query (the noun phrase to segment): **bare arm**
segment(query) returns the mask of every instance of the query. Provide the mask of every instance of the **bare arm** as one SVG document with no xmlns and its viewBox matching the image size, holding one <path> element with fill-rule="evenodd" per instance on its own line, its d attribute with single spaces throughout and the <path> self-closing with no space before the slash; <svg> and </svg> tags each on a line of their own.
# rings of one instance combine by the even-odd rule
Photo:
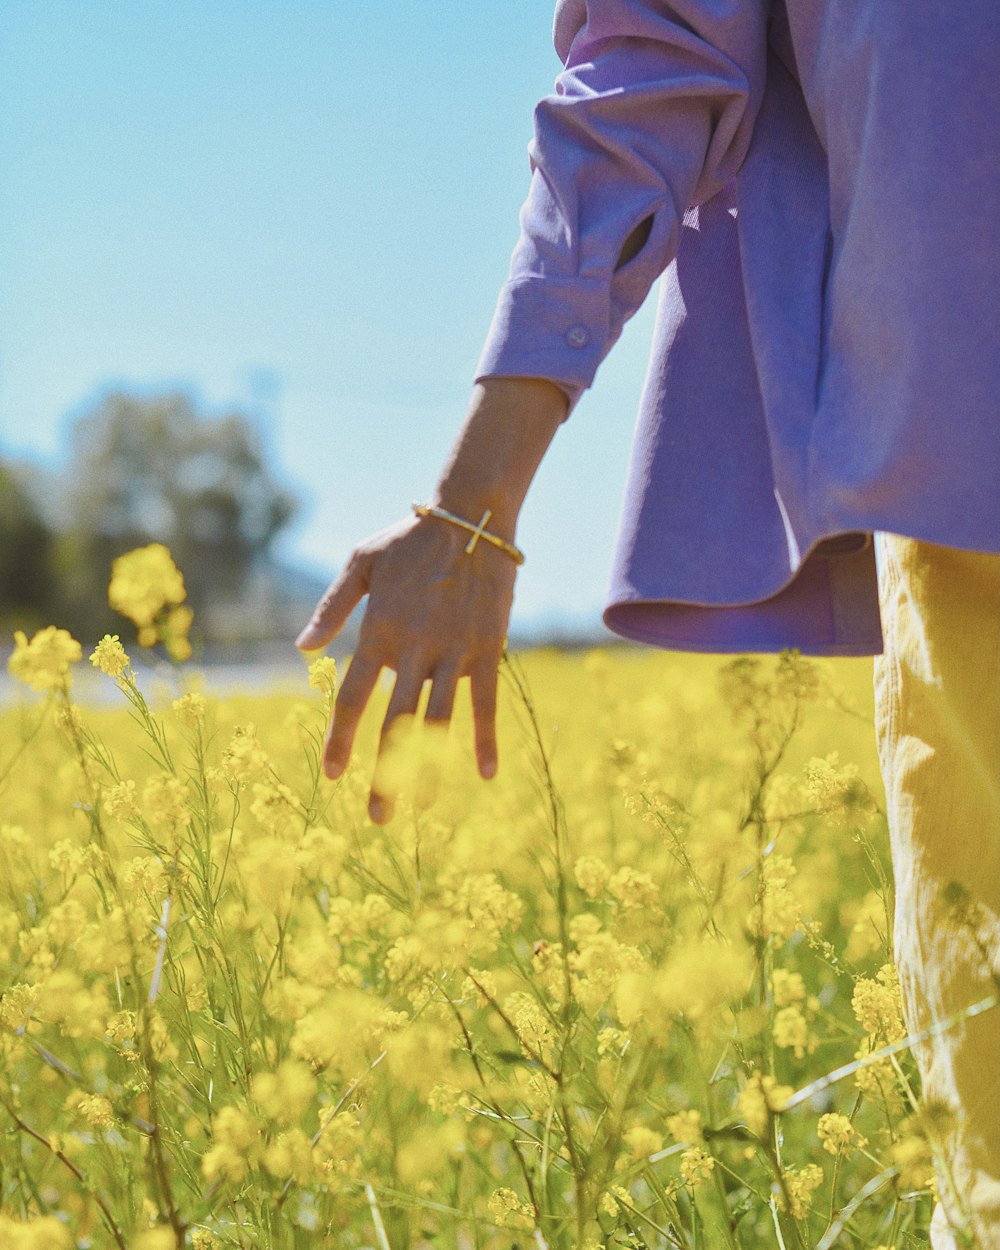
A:
<svg viewBox="0 0 1000 1250">
<path fill-rule="evenodd" d="M 415 713 L 425 680 L 433 682 L 425 718 L 444 725 L 450 720 L 457 684 L 464 675 L 470 677 L 478 767 L 482 777 L 492 777 L 498 768 L 495 726 L 497 670 L 508 625 L 516 567 L 507 554 L 481 541 L 470 556 L 463 552 L 468 536 L 459 528 L 438 519 L 410 517 L 366 540 L 356 548 L 340 576 L 332 583 L 296 644 L 305 651 L 320 648 L 336 636 L 361 598 L 369 596 L 357 650 L 337 698 L 326 741 L 324 763 L 328 777 L 338 777 L 348 762 L 357 727 L 383 667 L 394 669 L 396 680 L 382 730 L 380 756 L 393 720 L 402 715 Z M 567 410 L 567 397 L 554 383 L 535 378 L 491 378 L 475 386 L 467 417 L 430 502 L 477 523 L 487 508 L 493 510 L 488 529 L 513 542 L 518 514 L 533 476 Z M 369 806 L 370 817 L 378 824 L 392 816 L 392 795 L 378 793 L 373 786 Z"/>
</svg>

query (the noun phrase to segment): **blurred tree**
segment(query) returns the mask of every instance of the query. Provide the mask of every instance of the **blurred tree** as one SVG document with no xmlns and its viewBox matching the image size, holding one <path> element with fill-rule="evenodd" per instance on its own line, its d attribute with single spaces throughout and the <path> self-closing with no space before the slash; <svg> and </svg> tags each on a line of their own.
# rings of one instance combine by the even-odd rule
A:
<svg viewBox="0 0 1000 1250">
<path fill-rule="evenodd" d="M 70 470 L 60 502 L 63 536 L 60 543 L 59 573 L 77 628 L 91 636 L 110 622 L 105 603 L 107 577 L 113 558 L 128 549 L 154 541 L 167 543 L 183 573 L 194 611 L 208 602 L 237 600 L 251 570 L 296 511 L 297 501 L 271 474 L 253 423 L 237 411 L 212 419 L 197 413 L 189 396 L 179 393 L 148 397 L 116 392 L 105 395 L 94 409 L 77 419 L 70 430 Z"/>
<path fill-rule="evenodd" d="M 5 631 L 11 627 L 28 628 L 48 622 L 44 619 L 53 607 L 53 536 L 34 501 L 24 474 L 12 466 L 0 462 L 0 617 Z"/>
</svg>

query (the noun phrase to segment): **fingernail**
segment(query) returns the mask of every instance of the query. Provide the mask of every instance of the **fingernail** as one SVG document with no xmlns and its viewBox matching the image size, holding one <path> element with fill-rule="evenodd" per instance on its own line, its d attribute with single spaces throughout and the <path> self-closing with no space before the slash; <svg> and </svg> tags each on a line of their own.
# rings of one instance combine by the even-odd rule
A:
<svg viewBox="0 0 1000 1250">
<path fill-rule="evenodd" d="M 315 627 L 311 625 L 307 625 L 296 639 L 294 644 L 298 649 L 305 650 L 310 650 L 310 644 L 315 645 L 317 640 L 317 632 Z"/>
<path fill-rule="evenodd" d="M 324 772 L 327 778 L 331 780 L 335 780 L 339 778 L 344 770 L 344 766 L 341 762 L 334 760 L 326 760 L 324 763 Z"/>
<path fill-rule="evenodd" d="M 497 762 L 494 760 L 486 760 L 481 767 L 481 776 L 488 780 L 494 778 L 497 772 Z"/>
<path fill-rule="evenodd" d="M 369 804 L 369 816 L 373 823 L 381 824 L 385 817 L 385 807 L 383 801 L 377 798 L 372 798 Z"/>
</svg>

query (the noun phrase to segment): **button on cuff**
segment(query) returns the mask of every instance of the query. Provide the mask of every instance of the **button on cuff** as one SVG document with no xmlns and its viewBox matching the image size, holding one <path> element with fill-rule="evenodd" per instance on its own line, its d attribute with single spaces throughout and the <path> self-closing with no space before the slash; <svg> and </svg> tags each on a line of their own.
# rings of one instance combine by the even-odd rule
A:
<svg viewBox="0 0 1000 1250">
<path fill-rule="evenodd" d="M 477 377 L 498 376 L 530 376 L 546 378 L 579 392 L 590 386 L 607 346 L 610 297 L 605 283 L 583 279 L 562 280 L 531 275 L 510 279 L 500 292 L 494 316 L 477 369 Z"/>
</svg>

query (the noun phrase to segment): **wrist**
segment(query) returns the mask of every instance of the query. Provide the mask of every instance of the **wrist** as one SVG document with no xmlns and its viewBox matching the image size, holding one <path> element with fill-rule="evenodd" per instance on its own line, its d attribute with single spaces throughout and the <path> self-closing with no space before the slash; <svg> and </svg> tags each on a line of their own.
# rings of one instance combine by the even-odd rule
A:
<svg viewBox="0 0 1000 1250">
<path fill-rule="evenodd" d="M 507 541 L 513 541 L 519 511 L 537 467 L 568 409 L 568 398 L 554 383 L 539 378 L 497 377 L 480 380 L 474 388 L 465 425 L 429 502 L 477 525 L 487 508 L 491 513 L 489 528 Z"/>
<path fill-rule="evenodd" d="M 472 555 L 480 543 L 500 550 L 518 566 L 524 563 L 524 554 L 517 546 L 500 536 L 490 526 L 492 519 L 492 511 L 486 508 L 476 524 L 470 519 L 458 515 L 438 505 L 414 502 L 412 506 L 414 513 L 421 518 L 432 517 L 458 528 L 464 535 L 464 551 L 466 555 Z"/>
<path fill-rule="evenodd" d="M 526 376 L 487 375 L 477 380 L 474 389 L 491 398 L 497 397 L 502 403 L 512 401 L 542 413 L 553 416 L 562 421 L 566 417 L 569 406 L 569 398 L 565 390 L 558 384 L 547 378 Z"/>
<path fill-rule="evenodd" d="M 426 501 L 430 506 L 441 509 L 474 525 L 478 525 L 485 513 L 489 512 L 488 529 L 509 543 L 514 541 L 521 501 L 516 492 L 504 488 L 503 484 L 473 483 L 469 482 L 453 483 L 442 482 Z"/>
</svg>

